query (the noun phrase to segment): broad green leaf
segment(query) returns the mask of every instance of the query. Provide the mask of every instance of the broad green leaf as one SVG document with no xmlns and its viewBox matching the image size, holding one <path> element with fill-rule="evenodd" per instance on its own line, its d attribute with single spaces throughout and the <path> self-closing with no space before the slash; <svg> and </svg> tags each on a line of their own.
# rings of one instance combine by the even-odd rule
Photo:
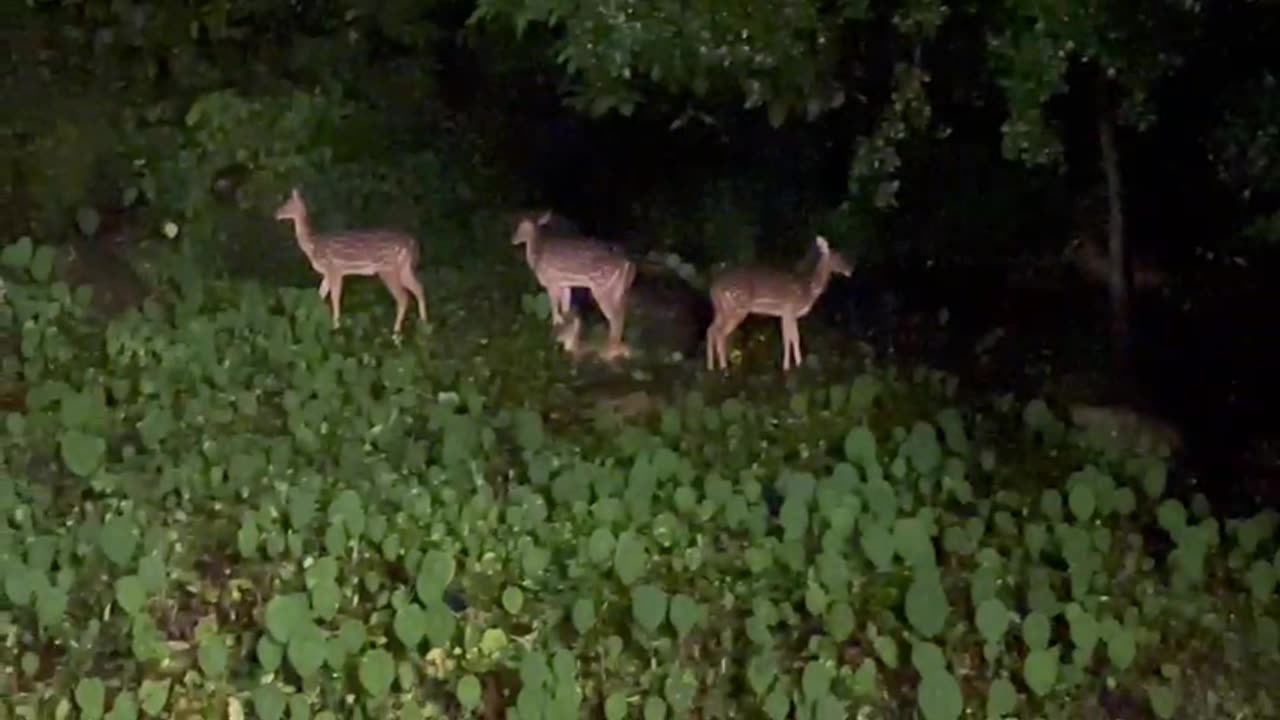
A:
<svg viewBox="0 0 1280 720">
<path fill-rule="evenodd" d="M 917 693 L 917 702 L 924 720 L 956 720 L 964 709 L 963 696 L 958 682 L 950 672 L 944 669 L 936 669 L 922 676 Z"/>
<path fill-rule="evenodd" d="M 456 697 L 465 712 L 469 713 L 479 707 L 482 699 L 482 690 L 480 680 L 473 674 L 467 674 L 458 681 L 455 692 Z"/>
<path fill-rule="evenodd" d="M 362 688 L 373 698 L 383 698 L 389 690 L 395 674 L 395 662 L 390 653 L 383 649 L 377 648 L 363 654 L 358 664 L 357 673 Z"/>
<path fill-rule="evenodd" d="M 256 716 L 261 720 L 278 720 L 283 717 L 287 704 L 287 699 L 280 687 L 274 684 L 265 684 L 256 688 L 252 694 L 253 706 Z"/>
<path fill-rule="evenodd" d="M 1059 667 L 1059 658 L 1057 649 L 1037 649 L 1028 653 L 1023 664 L 1023 675 L 1029 689 L 1038 696 L 1043 697 L 1051 691 L 1057 683 Z"/>
<path fill-rule="evenodd" d="M 264 611 L 264 619 L 265 627 L 275 640 L 283 644 L 287 644 L 295 629 L 310 620 L 310 608 L 306 595 L 295 593 L 275 596 L 267 604 Z"/>
<path fill-rule="evenodd" d="M 668 595 L 661 589 L 653 585 L 645 584 L 633 588 L 631 594 L 633 616 L 639 626 L 647 632 L 651 633 L 656 631 L 666 617 L 668 609 Z"/>
<path fill-rule="evenodd" d="M 396 611 L 393 620 L 393 628 L 398 638 L 412 654 L 426 633 L 426 613 L 418 604 L 411 602 L 407 602 Z"/>
<path fill-rule="evenodd" d="M 629 530 L 624 532 L 619 536 L 614 549 L 614 570 L 623 584 L 629 586 L 634 585 L 645 573 L 649 560 L 648 551 L 643 539 L 635 533 Z"/>
<path fill-rule="evenodd" d="M 987 718 L 994 718 L 1004 717 L 1013 713 L 1017 705 L 1018 695 L 1015 686 L 1006 677 L 999 677 L 992 681 L 988 689 L 987 700 Z"/>
<path fill-rule="evenodd" d="M 221 679 L 227 670 L 228 662 L 228 651 L 225 643 L 219 635 L 212 634 L 201 639 L 197 648 L 197 656 L 199 665 L 203 674 L 209 679 Z"/>
<path fill-rule="evenodd" d="M 167 679 L 156 681 L 147 679 L 142 681 L 138 694 L 143 712 L 147 715 L 153 717 L 160 717 L 168 700 L 171 685 L 171 681 Z"/>
<path fill-rule="evenodd" d="M 86 433 L 79 430 L 68 430 L 63 433 L 60 439 L 60 451 L 61 457 L 68 470 L 80 478 L 88 478 L 98 470 L 102 463 L 106 450 L 106 441 L 101 437 Z"/>
<path fill-rule="evenodd" d="M 105 686 L 101 679 L 94 677 L 87 677 L 81 679 L 76 685 L 74 693 L 76 703 L 81 712 L 81 717 L 87 720 L 102 717 L 105 709 Z"/>
</svg>

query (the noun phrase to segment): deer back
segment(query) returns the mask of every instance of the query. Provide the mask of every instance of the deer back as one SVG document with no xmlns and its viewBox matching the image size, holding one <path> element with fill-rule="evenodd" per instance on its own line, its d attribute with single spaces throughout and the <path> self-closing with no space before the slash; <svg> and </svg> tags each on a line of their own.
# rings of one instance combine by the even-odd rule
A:
<svg viewBox="0 0 1280 720">
<path fill-rule="evenodd" d="M 567 238 L 543 237 L 538 239 L 537 252 L 532 259 L 533 269 L 540 279 L 550 281 L 558 285 L 595 286 L 608 285 L 623 278 L 632 264 L 625 254 L 600 241 L 587 238 Z"/>
<path fill-rule="evenodd" d="M 726 305 L 737 310 L 771 314 L 780 314 L 785 311 L 802 309 L 809 301 L 809 293 L 806 279 L 783 270 L 761 266 L 745 266 L 725 271 L 714 280 L 711 287 L 712 300 L 718 305 Z"/>
<path fill-rule="evenodd" d="M 420 253 L 417 242 L 408 234 L 401 231 L 382 229 L 337 232 L 318 235 L 314 238 L 316 262 L 325 267 L 348 274 L 361 274 L 370 275 L 385 271 L 398 269 L 407 264 L 411 266 L 416 265 Z"/>
</svg>

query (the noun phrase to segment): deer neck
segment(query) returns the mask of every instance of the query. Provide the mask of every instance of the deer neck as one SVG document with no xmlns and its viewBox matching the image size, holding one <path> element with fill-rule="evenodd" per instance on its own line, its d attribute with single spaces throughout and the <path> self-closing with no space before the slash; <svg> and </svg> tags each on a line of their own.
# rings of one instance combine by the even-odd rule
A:
<svg viewBox="0 0 1280 720">
<path fill-rule="evenodd" d="M 534 233 L 525 243 L 525 254 L 527 263 L 530 269 L 535 271 L 537 270 L 541 247 L 538 237 Z"/>
<path fill-rule="evenodd" d="M 314 235 L 311 226 L 309 218 L 305 213 L 292 218 L 294 229 L 296 242 L 303 251 L 309 258 L 313 258 L 315 247 Z"/>
<path fill-rule="evenodd" d="M 827 256 L 823 256 L 819 261 L 807 281 L 805 301 L 802 314 L 806 314 L 817 300 L 825 291 L 829 283 L 832 274 L 831 263 Z"/>
</svg>

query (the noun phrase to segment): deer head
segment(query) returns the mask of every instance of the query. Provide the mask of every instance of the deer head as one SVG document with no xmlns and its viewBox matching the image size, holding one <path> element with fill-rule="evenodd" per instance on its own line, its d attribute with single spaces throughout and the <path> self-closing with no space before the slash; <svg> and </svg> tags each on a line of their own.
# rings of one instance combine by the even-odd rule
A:
<svg viewBox="0 0 1280 720">
<path fill-rule="evenodd" d="M 547 211 L 535 219 L 529 217 L 525 217 L 521 219 L 513 236 L 511 241 L 512 245 L 519 245 L 532 243 L 536 238 L 541 228 L 549 222 L 552 216 L 551 211 Z"/>
<path fill-rule="evenodd" d="M 815 244 L 820 254 L 820 262 L 825 263 L 832 273 L 844 276 L 850 276 L 853 270 L 853 266 L 838 251 L 832 251 L 826 238 L 820 235 L 815 238 Z"/>
<path fill-rule="evenodd" d="M 304 202 L 298 188 L 294 187 L 288 200 L 276 210 L 275 217 L 278 220 L 297 220 L 305 217 L 307 210 Z"/>
</svg>

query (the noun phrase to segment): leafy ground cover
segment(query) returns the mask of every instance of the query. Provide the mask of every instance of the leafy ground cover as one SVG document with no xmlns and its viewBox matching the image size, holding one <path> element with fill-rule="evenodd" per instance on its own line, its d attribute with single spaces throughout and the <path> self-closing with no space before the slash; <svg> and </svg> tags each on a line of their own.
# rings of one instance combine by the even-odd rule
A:
<svg viewBox="0 0 1280 720">
<path fill-rule="evenodd" d="M 0 306 L 0 397 L 6 398 L 0 476 L 0 717 L 260 717 L 708 718 L 1209 717 L 1272 717 L 1279 642 L 1275 513 L 1223 519 L 1201 498 L 1171 497 L 1163 459 L 1130 456 L 1058 419 L 1043 401 L 959 403 L 952 379 L 825 353 L 815 330 L 813 365 L 780 380 L 776 331 L 768 325 L 730 378 L 707 375 L 695 359 L 643 358 L 621 373 L 589 362 L 573 367 L 553 347 L 544 308 L 518 259 L 488 275 L 429 269 L 432 329 L 410 328 L 399 345 L 384 332 L 391 309 L 377 286 L 353 283 L 341 331 L 333 332 L 313 286 L 276 288 L 253 281 L 211 281 L 177 259 L 160 263 L 156 296 L 107 324 L 91 317 L 92 294 L 57 281 L 55 252 L 22 239 L 0 255 L 6 295 Z"/>
</svg>

